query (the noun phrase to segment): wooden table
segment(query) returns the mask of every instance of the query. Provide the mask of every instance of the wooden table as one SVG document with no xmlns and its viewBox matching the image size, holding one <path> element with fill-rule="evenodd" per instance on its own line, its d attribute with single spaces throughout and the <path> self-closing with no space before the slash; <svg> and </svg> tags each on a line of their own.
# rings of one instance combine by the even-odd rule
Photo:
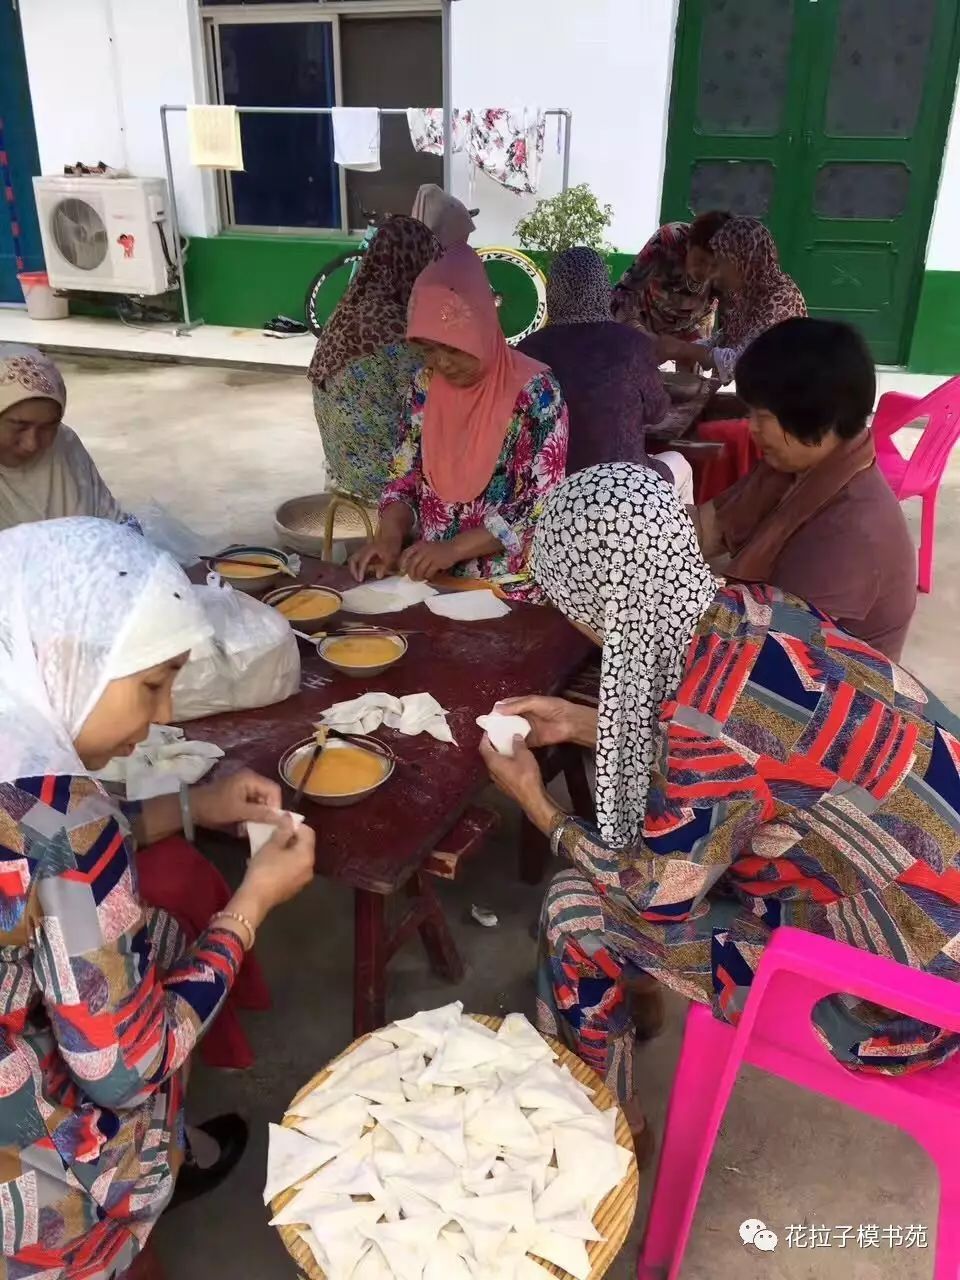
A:
<svg viewBox="0 0 960 1280">
<path fill-rule="evenodd" d="M 513 604 L 510 616 L 487 622 L 459 623 L 435 616 L 424 605 L 372 621 L 410 631 L 408 654 L 390 671 L 369 679 L 350 679 L 321 662 L 312 645 L 300 643 L 303 675 L 300 693 L 276 706 L 189 722 L 189 737 L 213 741 L 225 751 L 230 762 L 276 778 L 279 758 L 287 747 L 310 735 L 324 708 L 370 690 L 398 695 L 430 691 L 445 709 L 457 745 L 439 743 L 426 734 L 411 738 L 385 728 L 376 732 L 402 759 L 390 781 L 369 799 L 349 809 L 324 808 L 302 801 L 306 819 L 317 833 L 316 871 L 355 889 L 354 1033 L 359 1036 L 385 1023 L 385 976 L 390 957 L 418 931 L 434 971 L 454 983 L 462 978 L 463 965 L 430 880 L 445 840 L 459 845 L 487 834 L 470 805 L 489 780 L 477 749 L 481 734 L 474 721 L 499 699 L 524 693 L 558 693 L 583 665 L 594 648 L 552 608 Z M 342 589 L 352 585 L 344 569 L 304 557 L 301 579 Z M 407 899 L 407 911 L 392 932 L 387 925 L 387 899 L 402 892 Z M 311 688 L 312 678 L 333 676 L 332 684 Z"/>
</svg>

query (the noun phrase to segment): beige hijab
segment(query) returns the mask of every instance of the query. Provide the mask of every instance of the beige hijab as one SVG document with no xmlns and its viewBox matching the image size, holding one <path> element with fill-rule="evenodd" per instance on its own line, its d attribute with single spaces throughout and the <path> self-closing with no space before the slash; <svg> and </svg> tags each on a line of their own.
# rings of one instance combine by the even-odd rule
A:
<svg viewBox="0 0 960 1280">
<path fill-rule="evenodd" d="M 412 210 L 412 216 L 422 222 L 433 231 L 444 250 L 457 243 L 465 243 L 476 228 L 468 210 L 461 201 L 446 193 L 436 184 L 424 184 L 419 188 Z"/>
<path fill-rule="evenodd" d="M 61 424 L 51 447 L 32 461 L 20 467 L 0 466 L 0 530 L 24 523 L 70 516 L 90 516 L 116 521 L 123 520 L 123 513 L 78 437 L 70 428 Z M 30 399 L 52 399 L 63 411 L 67 393 L 62 378 L 54 362 L 34 348 L 10 344 L 0 344 L 0 416 L 16 405 Z"/>
</svg>

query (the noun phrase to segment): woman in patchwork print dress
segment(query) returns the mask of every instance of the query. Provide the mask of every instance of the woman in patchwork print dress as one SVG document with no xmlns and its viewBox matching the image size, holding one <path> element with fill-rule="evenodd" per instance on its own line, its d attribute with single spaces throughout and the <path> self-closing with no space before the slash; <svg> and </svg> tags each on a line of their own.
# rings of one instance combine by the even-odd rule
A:
<svg viewBox="0 0 960 1280">
<path fill-rule="evenodd" d="M 490 581 L 513 599 L 543 598 L 530 576 L 529 559 L 535 525 L 547 496 L 565 474 L 569 418 L 558 384 L 544 365 L 509 348 L 502 335 L 492 294 L 479 257 L 465 244 L 454 246 L 420 275 L 411 298 L 408 338 L 421 349 L 426 366 L 415 376 L 403 417 L 389 482 L 380 503 L 381 522 L 377 537 L 353 557 L 350 567 L 359 582 L 371 571 L 381 577 L 395 570 L 422 581 L 444 574 Z"/>
<path fill-rule="evenodd" d="M 145 913 L 138 898 L 130 825 L 92 773 L 145 738 L 150 723 L 169 718 L 171 685 L 193 646 L 210 633 L 180 566 L 135 533 L 103 520 L 71 517 L 0 532 L 0 920 L 0 1274 L 10 1280 L 107 1280 L 128 1270 L 175 1189 L 186 1199 L 216 1184 L 240 1157 L 247 1131 L 238 1117 L 218 1117 L 192 1138 L 198 1160 L 185 1163 L 184 1090 L 188 1057 L 226 999 L 260 920 L 313 878 L 313 836 L 285 821 L 251 865 L 239 890 L 188 949 L 164 912 Z M 280 786 L 244 772 L 188 792 L 193 821 L 221 827 L 247 819 L 279 822 Z M 143 802 L 134 825 L 146 842 L 174 834 L 185 821 L 179 795 Z"/>
<path fill-rule="evenodd" d="M 544 789 L 536 759 L 519 740 L 512 760 L 483 748 L 491 773 L 568 860 L 548 890 L 542 922 L 538 1013 L 541 1032 L 561 1036 L 626 1099 L 631 1099 L 634 1020 L 624 989 L 650 976 L 736 1023 L 770 932 L 781 924 L 807 929 L 948 978 L 960 979 L 960 722 L 907 672 L 800 599 L 763 585 L 725 586 L 710 574 L 674 489 L 649 469 L 612 464 L 570 477 L 548 501 L 535 543 L 533 572 L 554 604 L 604 646 L 599 711 L 541 698 L 515 700 L 504 708 L 532 720 L 532 746 L 573 741 L 597 749 L 596 825 L 564 813 Z M 817 1027 L 837 1058 L 853 1069 L 897 1074 L 938 1063 L 958 1047 L 957 1036 L 840 995 L 820 1005 Z"/>
</svg>

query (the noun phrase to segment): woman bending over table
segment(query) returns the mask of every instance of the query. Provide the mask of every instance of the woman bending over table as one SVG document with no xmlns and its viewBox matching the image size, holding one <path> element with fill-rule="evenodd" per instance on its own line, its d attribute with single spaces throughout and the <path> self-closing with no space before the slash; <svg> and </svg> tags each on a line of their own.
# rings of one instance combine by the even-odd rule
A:
<svg viewBox="0 0 960 1280">
<path fill-rule="evenodd" d="M 565 474 L 569 417 L 558 385 L 546 366 L 509 348 L 501 332 L 494 300 L 479 257 L 467 245 L 456 245 L 420 275 L 411 298 L 408 338 L 421 349 L 425 366 L 414 378 L 405 408 L 389 483 L 381 499 L 379 532 L 350 562 L 357 581 L 373 571 L 379 578 L 395 570 L 422 581 L 447 573 L 494 582 L 507 596 L 524 600 L 539 596 L 527 566 L 534 528 L 546 497 Z"/>
<path fill-rule="evenodd" d="M 368 248 L 357 274 L 324 328 L 308 372 L 329 480 L 335 489 L 375 506 L 382 495 L 396 443 L 397 427 L 411 379 L 423 357 L 406 341 L 407 306 L 414 283 L 423 268 L 440 256 L 441 246 L 432 232 L 417 218 L 394 215 L 382 225 Z"/>
<path fill-rule="evenodd" d="M 0 530 L 20 524 L 68 516 L 91 516 L 136 526 L 136 521 L 122 511 L 77 435 L 62 421 L 67 396 L 62 376 L 53 361 L 34 348 L 0 343 Z"/>
<path fill-rule="evenodd" d="M 755 338 L 782 320 L 807 314 L 805 301 L 797 285 L 780 267 L 775 241 L 764 225 L 756 219 L 736 216 L 724 224 L 710 240 L 708 248 L 713 257 L 712 278 L 722 293 L 718 327 L 710 338 L 694 343 L 671 337 L 661 337 L 658 346 L 661 361 L 674 360 L 680 365 L 696 365 L 715 374 L 722 385 L 732 382 L 738 359 Z M 739 417 L 736 399 L 719 396 L 705 417 Z"/>
<path fill-rule="evenodd" d="M 713 236 L 732 218 L 730 213 L 712 210 L 696 217 L 692 223 L 675 222 L 659 227 L 614 288 L 611 313 L 615 319 L 653 336 L 668 335 L 690 343 L 710 336 L 717 303 L 717 290 L 712 279 L 713 259 L 709 246 Z"/>
<path fill-rule="evenodd" d="M 240 888 L 192 946 L 184 948 L 171 917 L 145 912 L 138 898 L 130 825 L 92 773 L 145 738 L 150 723 L 169 719 L 171 685 L 192 649 L 210 631 L 176 562 L 134 533 L 98 519 L 63 519 L 0 534 L 0 824 L 0 983 L 5 994 L 0 1020 L 0 1151 L 3 1160 L 0 1207 L 5 1274 L 112 1277 L 127 1271 L 174 1192 L 187 1199 L 218 1183 L 243 1152 L 245 1128 L 238 1117 L 219 1117 L 194 1140 L 197 1160 L 184 1163 L 184 1088 L 189 1057 L 226 998 L 259 924 L 272 908 L 300 891 L 313 876 L 313 834 L 286 821 L 249 866 Z M 249 819 L 276 820 L 280 787 L 247 773 L 190 792 L 193 819 L 201 825 L 222 826 Z M 134 826 L 144 840 L 160 840 L 183 826 L 179 796 L 145 801 Z"/>
<path fill-rule="evenodd" d="M 703 552 L 726 576 L 740 580 L 766 582 L 805 599 L 836 619 L 843 628 L 899 662 L 916 603 L 917 556 L 901 506 L 877 465 L 875 447 L 868 423 L 877 394 L 873 360 L 858 332 L 846 324 L 810 318 L 794 318 L 772 328 L 755 340 L 736 364 L 737 390 L 750 409 L 750 431 L 762 458 L 752 471 L 720 496 L 696 509 L 694 518 Z"/>
<path fill-rule="evenodd" d="M 573 741 L 596 747 L 596 827 L 564 812 L 545 790 L 535 756 L 519 739 L 512 759 L 482 747 L 491 774 L 567 860 L 548 891 L 542 919 L 538 1014 L 540 1031 L 562 1037 L 626 1099 L 633 1098 L 634 1024 L 623 987 L 647 974 L 736 1024 L 766 942 L 779 924 L 803 928 L 953 979 L 960 978 L 955 945 L 960 915 L 960 722 L 912 676 L 803 601 L 766 585 L 724 586 L 711 575 L 673 489 L 647 469 L 620 465 L 579 473 L 551 495 L 537 532 L 533 570 L 553 604 L 603 647 L 599 711 L 593 712 L 549 698 L 515 699 L 504 707 L 531 719 L 531 746 Z M 819 1005 L 815 1025 L 835 1056 L 849 1068 L 895 1075 L 939 1062 L 958 1047 L 958 1036 L 840 995 Z"/>
</svg>

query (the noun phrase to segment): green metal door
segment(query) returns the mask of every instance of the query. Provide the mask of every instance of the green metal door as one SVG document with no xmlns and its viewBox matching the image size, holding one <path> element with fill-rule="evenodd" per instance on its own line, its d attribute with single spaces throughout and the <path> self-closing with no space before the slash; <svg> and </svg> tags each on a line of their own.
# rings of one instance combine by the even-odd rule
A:
<svg viewBox="0 0 960 1280">
<path fill-rule="evenodd" d="M 776 236 L 784 265 L 799 282 L 812 313 L 848 319 L 863 329 L 879 362 L 899 363 L 904 359 L 912 327 L 957 69 L 959 0 L 681 0 L 662 211 L 665 219 L 686 218 L 707 208 L 727 208 L 761 218 Z"/>
</svg>

